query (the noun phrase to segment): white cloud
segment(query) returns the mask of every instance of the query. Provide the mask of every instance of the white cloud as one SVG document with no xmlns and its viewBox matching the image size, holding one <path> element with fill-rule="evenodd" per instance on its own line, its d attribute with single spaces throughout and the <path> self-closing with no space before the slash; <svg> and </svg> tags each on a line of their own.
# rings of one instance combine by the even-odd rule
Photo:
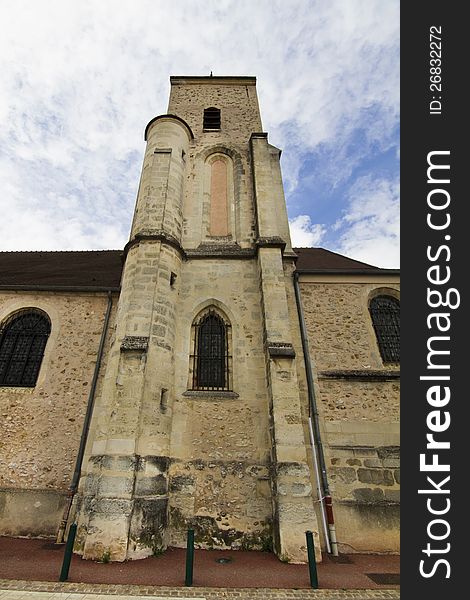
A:
<svg viewBox="0 0 470 600">
<path fill-rule="evenodd" d="M 320 224 L 312 224 L 310 216 L 306 215 L 300 215 L 289 221 L 290 230 L 293 247 L 310 247 L 320 245 L 326 231 L 325 227 Z"/>
<path fill-rule="evenodd" d="M 397 268 L 399 264 L 399 182 L 382 179 L 374 179 L 370 176 L 366 176 L 357 180 L 355 184 L 350 191 L 349 204 L 341 219 L 336 224 L 336 228 L 342 232 L 335 250 L 370 264 L 386 268 Z"/>
<path fill-rule="evenodd" d="M 0 249 L 123 247 L 128 234 L 144 148 L 142 132 L 151 117 L 166 112 L 169 86 L 168 76 L 174 74 L 256 74 L 264 126 L 272 143 L 284 148 L 283 166 L 287 192 L 295 190 L 306 151 L 345 144 L 355 129 L 364 121 L 364 111 L 373 106 L 381 107 L 368 130 L 368 145 L 387 144 L 398 118 L 398 0 L 294 0 L 290 1 L 210 0 L 200 3 L 186 0 L 170 3 L 163 0 L 120 0 L 118 5 L 110 0 L 50 0 L 46 3 L 27 0 L 0 3 L 0 171 L 2 175 Z"/>
</svg>

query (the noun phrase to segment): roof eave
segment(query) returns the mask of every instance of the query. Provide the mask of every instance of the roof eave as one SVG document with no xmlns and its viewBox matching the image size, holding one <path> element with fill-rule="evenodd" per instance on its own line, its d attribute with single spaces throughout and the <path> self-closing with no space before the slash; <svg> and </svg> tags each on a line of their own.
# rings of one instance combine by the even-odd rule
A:
<svg viewBox="0 0 470 600">
<path fill-rule="evenodd" d="M 343 275 L 389 275 L 400 276 L 400 270 L 396 269 L 380 269 L 374 270 L 368 269 L 361 270 L 363 269 L 296 269 L 295 273 L 304 274 L 320 274 Z"/>
</svg>

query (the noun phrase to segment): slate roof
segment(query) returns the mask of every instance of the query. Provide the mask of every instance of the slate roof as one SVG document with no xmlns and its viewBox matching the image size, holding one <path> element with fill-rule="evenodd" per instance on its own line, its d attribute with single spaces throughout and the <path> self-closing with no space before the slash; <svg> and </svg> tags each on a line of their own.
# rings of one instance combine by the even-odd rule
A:
<svg viewBox="0 0 470 600">
<path fill-rule="evenodd" d="M 118 291 L 120 284 L 123 262 L 123 252 L 119 250 L 105 250 L 103 251 L 61 251 L 17 252 L 0 252 L 0 289 L 38 289 Z M 381 269 L 321 248 L 296 248 L 295 251 L 298 256 L 296 267 L 300 273 L 398 274 L 398 270 Z"/>
</svg>

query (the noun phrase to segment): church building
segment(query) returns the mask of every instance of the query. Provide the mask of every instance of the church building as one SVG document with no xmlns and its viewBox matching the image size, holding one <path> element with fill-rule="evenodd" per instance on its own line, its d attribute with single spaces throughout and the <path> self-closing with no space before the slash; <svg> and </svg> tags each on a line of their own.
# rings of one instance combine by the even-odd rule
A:
<svg viewBox="0 0 470 600">
<path fill-rule="evenodd" d="M 74 550 L 86 559 L 136 560 L 185 544 L 188 527 L 194 529 L 197 548 L 268 550 L 289 563 L 306 561 L 305 531 L 313 531 L 317 560 L 326 552 L 399 552 L 399 272 L 362 263 L 321 248 L 292 248 L 280 168 L 280 150 L 270 144 L 262 126 L 254 77 L 177 77 L 172 77 L 168 113 L 153 118 L 145 128 L 146 147 L 129 241 L 122 250 L 65 252 L 0 252 L 0 535 L 64 538 L 72 521 L 79 525 Z"/>
</svg>

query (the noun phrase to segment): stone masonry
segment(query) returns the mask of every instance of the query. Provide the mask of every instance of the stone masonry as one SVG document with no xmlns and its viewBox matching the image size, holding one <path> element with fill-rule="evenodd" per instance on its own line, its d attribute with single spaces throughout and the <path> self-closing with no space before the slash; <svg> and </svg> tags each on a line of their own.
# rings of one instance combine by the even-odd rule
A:
<svg viewBox="0 0 470 600">
<path fill-rule="evenodd" d="M 114 560 L 144 557 L 163 550 L 169 545 L 184 545 L 187 527 L 194 527 L 198 547 L 273 549 L 282 559 L 297 563 L 306 560 L 305 529 L 314 530 L 319 559 L 320 545 L 304 436 L 296 357 L 302 352 L 298 344 L 294 349 L 290 316 L 296 308 L 285 288 L 293 283 L 284 273 L 284 264 L 294 264 L 279 165 L 279 150 L 270 145 L 261 128 L 254 78 L 178 78 L 173 78 L 168 113 L 152 120 L 146 128 L 147 145 L 130 240 L 125 250 L 126 256 L 114 338 L 94 416 L 85 461 L 86 469 L 76 507 L 79 526 L 77 549 L 86 558 L 98 559 L 107 554 Z M 230 325 L 229 366 L 232 388 L 226 392 L 192 390 L 191 379 L 192 328 L 197 316 L 209 309 L 217 311 Z M 203 110 L 214 106 L 221 111 L 221 130 L 203 131 Z"/>
<path fill-rule="evenodd" d="M 334 504 L 339 547 L 345 552 L 364 551 L 399 552 L 400 455 L 399 448 L 399 364 L 383 364 L 380 355 L 368 310 L 370 298 L 379 293 L 386 293 L 399 298 L 398 278 L 394 276 L 372 278 L 358 275 L 332 276 L 312 275 L 302 277 L 301 290 L 309 338 L 309 346 L 315 370 L 319 410 L 323 424 L 326 459 Z"/>
<path fill-rule="evenodd" d="M 24 307 L 33 306 L 44 310 L 51 318 L 52 328 L 37 385 L 33 388 L 0 387 L 0 453 L 0 535 L 55 535 L 65 502 L 65 496 L 71 480 L 99 344 L 107 301 L 106 294 L 31 292 L 3 292 L 0 298 L 0 323 L 7 316 Z"/>
<path fill-rule="evenodd" d="M 121 265 L 119 254 L 111 312 L 79 483 L 68 520 L 79 522 L 75 551 L 85 558 L 121 561 L 162 553 L 168 546 L 184 547 L 188 528 L 193 528 L 199 548 L 273 550 L 280 559 L 296 563 L 306 561 L 305 530 L 313 530 L 317 561 L 325 546 L 309 430 L 309 403 L 303 351 L 293 281 L 297 257 L 291 245 L 280 167 L 280 150 L 270 144 L 262 127 L 254 77 L 172 77 L 168 112 L 153 119 L 145 129 L 146 146 L 129 242 L 124 249 L 120 293 L 118 283 Z M 340 552 L 397 552 L 399 548 L 399 364 L 383 364 L 369 312 L 370 299 L 382 293 L 399 299 L 399 276 L 377 269 L 361 271 L 356 265 L 356 271 L 298 270 L 319 418 Z M 0 535 L 44 537 L 56 535 L 64 510 L 82 433 L 108 299 L 98 277 L 90 289 L 35 285 L 0 286 L 0 329 L 14 313 L 29 307 L 47 313 L 52 327 L 35 387 L 0 387 Z M 226 386 L 221 390 L 195 385 L 197 328 L 202 316 L 215 313 L 226 327 Z M 204 129 L 204 109 L 220 109 L 220 129 Z"/>
</svg>

